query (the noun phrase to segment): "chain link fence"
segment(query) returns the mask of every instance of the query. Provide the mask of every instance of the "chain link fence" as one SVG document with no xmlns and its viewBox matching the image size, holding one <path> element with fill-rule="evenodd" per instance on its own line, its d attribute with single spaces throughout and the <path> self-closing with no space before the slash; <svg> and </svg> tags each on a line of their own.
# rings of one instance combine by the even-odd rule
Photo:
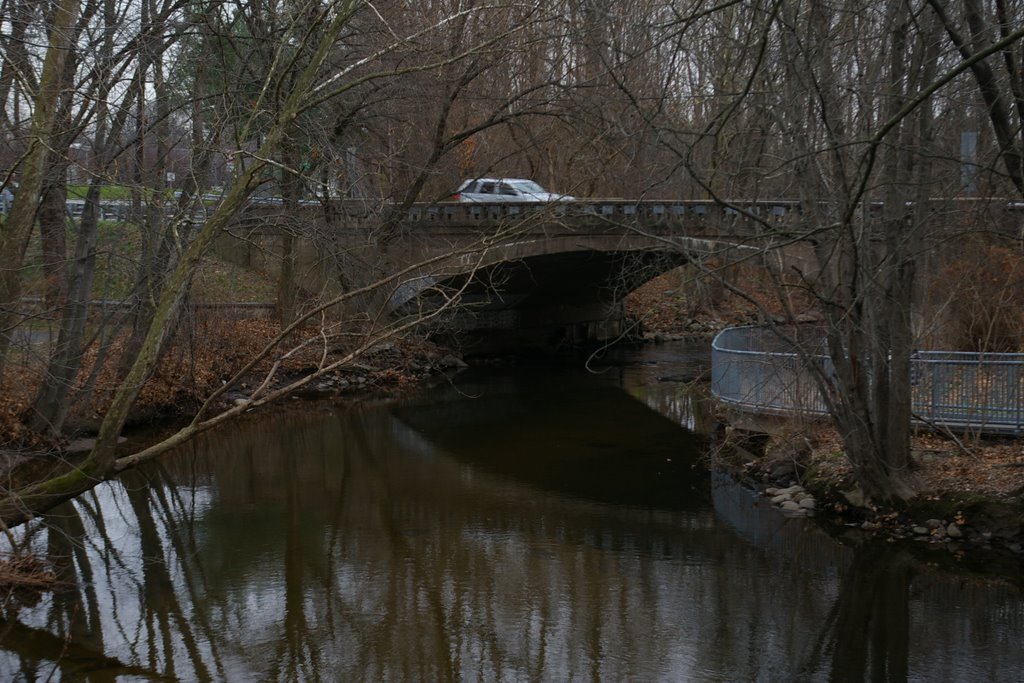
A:
<svg viewBox="0 0 1024 683">
<path fill-rule="evenodd" d="M 1021 435 L 1024 431 L 1024 354 L 920 351 L 914 353 L 911 362 L 912 407 L 915 423 L 981 433 Z M 722 330 L 712 342 L 712 393 L 720 401 L 743 409 L 762 413 L 820 415 L 828 412 L 814 375 L 788 343 L 765 327 L 735 327 Z M 825 378 L 833 375 L 832 364 L 826 353 L 824 335 L 820 327 L 802 329 L 788 328 L 787 333 L 799 334 L 802 345 L 811 350 L 810 363 L 817 363 Z"/>
</svg>

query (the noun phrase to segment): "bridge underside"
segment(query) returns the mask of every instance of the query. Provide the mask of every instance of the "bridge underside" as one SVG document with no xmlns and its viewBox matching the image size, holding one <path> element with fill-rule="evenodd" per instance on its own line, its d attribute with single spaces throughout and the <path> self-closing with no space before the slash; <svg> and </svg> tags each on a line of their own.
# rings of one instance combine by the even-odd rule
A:
<svg viewBox="0 0 1024 683">
<path fill-rule="evenodd" d="M 434 327 L 433 334 L 446 343 L 456 345 L 468 356 L 531 350 L 552 350 L 617 338 L 627 332 L 622 303 L 627 294 L 645 282 L 685 262 L 685 258 L 678 252 L 650 251 L 611 252 L 585 250 L 536 256 L 491 265 L 472 274 L 460 274 L 434 283 L 406 306 L 433 308 L 445 297 L 460 291 L 460 306 Z"/>
</svg>

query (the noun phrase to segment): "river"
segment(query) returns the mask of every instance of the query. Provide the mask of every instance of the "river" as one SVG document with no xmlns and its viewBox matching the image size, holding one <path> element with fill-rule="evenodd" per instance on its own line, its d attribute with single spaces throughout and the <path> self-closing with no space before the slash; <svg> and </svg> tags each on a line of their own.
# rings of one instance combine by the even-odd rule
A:
<svg viewBox="0 0 1024 683">
<path fill-rule="evenodd" d="M 706 363 L 705 351 L 677 343 L 618 353 L 584 369 L 579 361 L 471 369 L 403 401 L 372 401 L 345 408 L 296 401 L 278 413 L 256 416 L 204 437 L 161 462 L 99 487 L 34 530 L 35 548 L 54 562 L 65 584 L 52 594 L 7 599 L 0 628 L 0 680 L 27 681 L 1000 681 L 1024 681 L 1024 612 L 1020 576 L 965 567 L 949 551 L 835 538 L 812 520 L 786 517 L 705 467 L 704 412 L 683 381 Z"/>
</svg>

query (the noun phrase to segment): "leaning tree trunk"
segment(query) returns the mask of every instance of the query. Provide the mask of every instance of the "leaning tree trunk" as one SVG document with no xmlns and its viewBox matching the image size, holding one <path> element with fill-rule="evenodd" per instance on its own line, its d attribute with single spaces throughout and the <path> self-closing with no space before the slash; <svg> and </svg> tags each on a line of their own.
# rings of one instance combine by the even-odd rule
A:
<svg viewBox="0 0 1024 683">
<path fill-rule="evenodd" d="M 317 47 L 314 57 L 298 79 L 278 117 L 267 132 L 260 147 L 252 156 L 254 162 L 237 175 L 220 204 L 185 249 L 162 290 L 145 338 L 127 375 L 121 383 L 107 410 L 99 429 L 95 445 L 84 461 L 62 473 L 15 491 L 4 491 L 0 499 L 0 520 L 9 525 L 22 523 L 34 515 L 76 496 L 117 473 L 116 444 L 130 412 L 146 380 L 150 377 L 174 330 L 174 325 L 197 268 L 217 237 L 224 231 L 260 182 L 267 163 L 278 151 L 285 131 L 290 130 L 302 110 L 315 78 L 341 31 L 358 6 L 350 2 L 329 17 L 330 23 Z"/>
<path fill-rule="evenodd" d="M 988 23 L 984 14 L 982 3 L 977 0 L 963 0 L 964 20 L 971 39 L 963 35 L 950 14 L 950 3 L 928 0 L 930 6 L 964 61 L 969 65 L 989 119 L 1007 175 L 1018 192 L 1024 196 L 1024 78 L 1011 47 L 1024 36 L 1024 27 L 1008 22 L 1003 4 L 999 3 L 999 19 Z M 997 24 L 1002 42 L 1010 42 L 1002 51 L 1007 69 L 1003 74 L 997 73 L 989 59 L 977 59 L 980 55 L 991 51 L 993 46 L 990 36 L 995 34 Z"/>
</svg>

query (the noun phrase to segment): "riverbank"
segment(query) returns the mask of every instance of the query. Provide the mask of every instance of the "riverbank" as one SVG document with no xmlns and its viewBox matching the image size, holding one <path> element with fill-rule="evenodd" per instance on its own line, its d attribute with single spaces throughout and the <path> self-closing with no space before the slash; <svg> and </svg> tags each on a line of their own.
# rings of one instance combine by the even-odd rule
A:
<svg viewBox="0 0 1024 683">
<path fill-rule="evenodd" d="M 288 395 L 293 398 L 353 400 L 370 394 L 400 395 L 427 379 L 465 366 L 462 360 L 448 350 L 415 338 L 394 338 L 377 344 L 346 363 L 350 348 L 309 344 L 305 340 L 316 339 L 318 330 L 299 330 L 278 354 L 255 365 L 207 410 L 216 412 L 246 405 L 257 395 L 263 395 L 315 373 L 316 377 Z M 0 384 L 5 390 L 0 393 L 0 479 L 8 496 L 61 473 L 80 462 L 88 453 L 116 386 L 118 344 L 114 344 L 107 362 L 94 375 L 89 368 L 97 362 L 95 353 L 87 354 L 85 376 L 89 377 L 92 385 L 76 387 L 81 396 L 75 401 L 61 438 L 50 438 L 26 428 L 26 417 L 39 390 L 45 368 L 26 353 L 19 363 L 9 364 Z M 187 423 L 214 391 L 221 388 L 271 341 L 280 329 L 275 322 L 262 319 L 200 321 L 177 339 L 143 389 L 126 425 L 127 435 L 140 430 L 148 434 L 155 427 Z M 57 582 L 56 575 L 30 553 L 19 551 L 13 536 L 7 534 L 11 551 L 0 555 L 0 586 L 46 589 Z M 324 373 L 319 369 L 337 362 L 337 368 Z M 279 402 L 259 409 L 281 410 Z"/>
<path fill-rule="evenodd" d="M 1024 556 L 1024 439 L 917 433 L 911 441 L 917 496 L 899 505 L 882 505 L 866 499 L 856 486 L 838 434 L 827 422 L 761 418 L 723 412 L 720 418 L 723 429 L 714 447 L 713 462 L 769 501 L 775 498 L 781 514 L 813 515 L 839 529 L 852 530 L 897 541 L 922 543 L 959 552 L 968 548 L 994 549 Z M 727 326 L 760 323 L 762 315 L 773 312 L 773 301 L 767 296 L 756 302 L 722 293 L 706 296 L 704 301 L 689 301 L 683 292 L 694 289 L 676 272 L 646 284 L 631 296 L 627 306 L 632 316 L 641 321 L 648 339 L 655 341 L 703 334 L 709 342 L 716 332 Z M 784 503 L 794 497 L 779 493 L 797 486 L 814 498 L 813 508 L 783 510 Z"/>
<path fill-rule="evenodd" d="M 825 423 L 800 424 L 779 422 L 779 430 L 761 431 L 728 426 L 714 448 L 714 462 L 780 509 L 780 514 L 798 516 L 813 514 L 826 524 L 842 530 L 855 530 L 888 539 L 941 546 L 960 553 L 970 548 L 1004 551 L 1024 556 L 1024 445 L 1018 440 L 964 440 L 930 434 L 916 434 L 912 440 L 913 475 L 919 495 L 903 503 L 884 505 L 867 499 L 856 485 L 836 431 Z M 784 494 L 795 486 L 814 498 L 813 509 L 789 510 L 785 502 L 796 497 Z"/>
<path fill-rule="evenodd" d="M 201 320 L 180 335 L 144 386 L 132 410 L 128 427 L 146 425 L 190 415 L 263 350 L 279 331 L 278 324 L 270 320 L 256 318 L 237 320 Z M 70 435 L 70 440 L 48 441 L 44 435 L 30 433 L 24 425 L 46 368 L 28 355 L 19 363 L 9 363 L 1 382 L 5 390 L 0 396 L 0 450 L 16 451 L 64 449 L 77 437 L 95 432 L 118 385 L 119 342 L 112 345 L 101 368 L 92 376 L 98 353 L 94 350 L 86 354 L 83 374 L 90 383 L 79 385 L 63 432 Z M 459 366 L 462 360 L 446 349 L 415 338 L 398 338 L 380 342 L 349 362 L 341 362 L 335 369 L 322 373 L 299 390 L 296 395 L 312 397 L 372 390 L 400 391 L 433 374 Z M 220 408 L 251 398 L 257 390 L 265 393 L 343 359 L 357 341 L 347 346 L 319 344 L 317 329 L 299 330 L 274 353 L 255 365 L 220 398 Z"/>
<path fill-rule="evenodd" d="M 188 423 L 212 393 L 227 388 L 206 411 L 207 415 L 243 406 L 282 387 L 312 377 L 288 395 L 298 399 L 348 398 L 375 393 L 398 395 L 418 385 L 423 380 L 464 366 L 460 358 L 445 349 L 416 338 L 394 338 L 375 344 L 355 358 L 348 359 L 350 347 L 316 345 L 317 329 L 300 330 L 276 353 L 255 365 L 229 387 L 225 386 L 278 332 L 277 323 L 262 319 L 200 321 L 176 340 L 140 393 L 125 426 L 126 433 L 166 425 Z M 77 462 L 87 454 L 117 385 L 117 359 L 119 344 L 115 343 L 102 367 L 93 374 L 91 367 L 97 362 L 95 353 L 87 354 L 84 374 L 92 384 L 75 387 L 78 393 L 59 439 L 28 430 L 26 423 L 46 369 L 28 357 L 22 362 L 9 364 L 1 381 L 5 391 L 0 392 L 0 476 L 6 490 L 14 492 L 55 474 L 57 466 Z M 325 372 L 321 369 L 334 364 L 338 366 Z"/>
</svg>

